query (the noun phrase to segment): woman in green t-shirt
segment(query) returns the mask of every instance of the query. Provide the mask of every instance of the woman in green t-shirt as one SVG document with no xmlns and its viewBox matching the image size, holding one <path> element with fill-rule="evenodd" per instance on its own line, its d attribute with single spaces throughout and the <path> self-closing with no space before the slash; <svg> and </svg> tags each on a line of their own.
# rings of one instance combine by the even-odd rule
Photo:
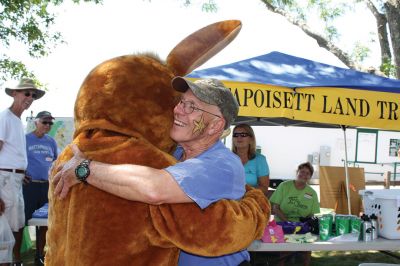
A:
<svg viewBox="0 0 400 266">
<path fill-rule="evenodd" d="M 271 197 L 270 201 L 272 204 L 272 212 L 276 221 L 289 221 L 296 222 L 302 217 L 309 217 L 320 212 L 318 197 L 316 191 L 308 185 L 308 182 L 312 177 L 314 170 L 312 165 L 308 162 L 299 165 L 297 171 L 297 175 L 295 180 L 289 180 L 281 183 Z M 307 266 L 310 264 L 311 256 L 311 252 L 303 252 L 303 265 Z M 282 260 L 280 265 L 284 265 L 284 261 Z"/>
<path fill-rule="evenodd" d="M 320 210 L 317 193 L 315 191 L 308 183 L 314 171 L 312 166 L 309 162 L 298 165 L 296 180 L 289 180 L 281 183 L 273 194 L 270 199 L 274 215 L 276 221 L 299 221 L 299 218 L 304 217 L 308 217 L 320 212 Z"/>
</svg>

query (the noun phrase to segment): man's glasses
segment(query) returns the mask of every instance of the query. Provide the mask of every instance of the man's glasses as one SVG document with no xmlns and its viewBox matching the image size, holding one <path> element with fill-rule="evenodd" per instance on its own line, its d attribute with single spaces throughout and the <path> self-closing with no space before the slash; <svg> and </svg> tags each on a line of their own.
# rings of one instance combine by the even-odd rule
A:
<svg viewBox="0 0 400 266">
<path fill-rule="evenodd" d="M 41 123 L 44 125 L 48 125 L 52 126 L 53 124 L 53 122 L 49 121 L 42 121 Z"/>
<path fill-rule="evenodd" d="M 244 137 L 242 138 L 247 137 L 251 135 L 248 133 L 233 133 L 233 137 L 235 138 L 240 137 Z"/>
<path fill-rule="evenodd" d="M 27 98 L 28 97 L 32 96 L 33 99 L 37 99 L 37 95 L 38 96 L 36 93 L 32 93 L 29 91 L 25 91 L 24 94 Z"/>
<path fill-rule="evenodd" d="M 186 114 L 190 114 L 193 113 L 194 110 L 205 112 L 218 117 L 221 118 L 221 116 L 210 112 L 200 108 L 196 107 L 193 102 L 189 101 L 185 101 L 181 99 L 180 99 L 177 104 L 178 105 L 182 105 L 183 109 Z"/>
</svg>

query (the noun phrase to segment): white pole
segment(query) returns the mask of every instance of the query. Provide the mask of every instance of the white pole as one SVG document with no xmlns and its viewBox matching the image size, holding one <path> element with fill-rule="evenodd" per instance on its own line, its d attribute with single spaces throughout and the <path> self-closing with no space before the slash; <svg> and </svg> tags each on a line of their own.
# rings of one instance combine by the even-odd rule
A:
<svg viewBox="0 0 400 266">
<path fill-rule="evenodd" d="M 351 212 L 351 203 L 350 198 L 349 181 L 348 167 L 347 162 L 348 162 L 347 151 L 347 143 L 346 132 L 346 128 L 345 126 L 341 126 L 343 130 L 344 134 L 344 138 L 345 154 L 345 171 L 346 185 L 346 189 L 348 208 L 348 213 L 350 216 Z"/>
</svg>

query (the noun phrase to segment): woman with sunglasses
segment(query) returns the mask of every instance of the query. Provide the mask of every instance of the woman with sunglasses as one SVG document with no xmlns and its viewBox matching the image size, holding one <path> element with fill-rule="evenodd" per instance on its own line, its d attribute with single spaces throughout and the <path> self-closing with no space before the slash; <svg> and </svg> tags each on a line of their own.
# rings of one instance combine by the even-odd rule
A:
<svg viewBox="0 0 400 266">
<path fill-rule="evenodd" d="M 268 195 L 269 181 L 269 167 L 265 156 L 261 154 L 256 152 L 256 142 L 255 135 L 253 129 L 249 125 L 245 124 L 240 124 L 235 126 L 233 130 L 232 145 L 232 151 L 239 156 L 243 165 L 244 165 L 246 178 L 246 183 L 251 186 L 262 190 L 266 196 Z"/>
</svg>

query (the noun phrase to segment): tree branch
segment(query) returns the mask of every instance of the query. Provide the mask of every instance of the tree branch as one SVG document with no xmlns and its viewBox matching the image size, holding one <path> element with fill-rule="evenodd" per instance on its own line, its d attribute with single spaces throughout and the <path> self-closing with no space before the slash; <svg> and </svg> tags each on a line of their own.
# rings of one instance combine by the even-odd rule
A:
<svg viewBox="0 0 400 266">
<path fill-rule="evenodd" d="M 385 2 L 384 6 L 387 16 L 389 28 L 391 39 L 393 51 L 394 61 L 396 68 L 395 70 L 397 79 L 400 79 L 400 20 L 400 0 L 389 0 Z"/>
<path fill-rule="evenodd" d="M 317 41 L 318 45 L 323 48 L 327 50 L 333 54 L 349 68 L 361 70 L 362 68 L 357 63 L 353 61 L 347 53 L 338 47 L 326 38 L 320 34 L 314 31 L 305 23 L 301 21 L 294 19 L 289 13 L 284 10 L 274 6 L 267 1 L 269 0 L 261 0 L 265 5 L 269 11 L 281 15 L 287 19 L 290 23 L 298 27 L 305 33 L 310 37 Z"/>
<path fill-rule="evenodd" d="M 387 19 L 385 14 L 380 13 L 371 0 L 366 0 L 366 4 L 369 9 L 374 16 L 376 20 L 376 24 L 377 28 L 378 36 L 379 41 L 381 50 L 381 65 L 386 64 L 391 61 L 391 56 L 392 58 L 389 42 L 387 28 Z"/>
</svg>

